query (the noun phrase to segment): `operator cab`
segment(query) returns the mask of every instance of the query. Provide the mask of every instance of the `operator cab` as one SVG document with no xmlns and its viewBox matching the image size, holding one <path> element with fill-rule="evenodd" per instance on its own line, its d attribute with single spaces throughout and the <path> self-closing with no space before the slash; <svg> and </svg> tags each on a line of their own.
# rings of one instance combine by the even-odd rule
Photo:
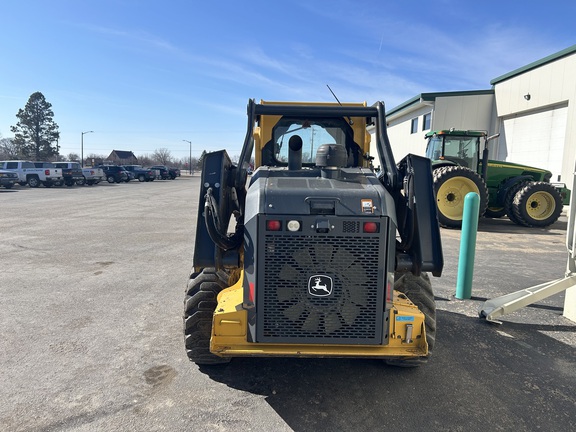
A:
<svg viewBox="0 0 576 432">
<path fill-rule="evenodd" d="M 346 154 L 346 162 L 345 166 L 350 167 L 360 166 L 361 149 L 354 141 L 354 134 L 351 127 L 344 118 L 282 117 L 272 129 L 272 139 L 262 148 L 262 165 L 281 167 L 289 166 L 291 141 L 294 137 L 298 137 L 302 140 L 301 151 L 301 167 L 314 167 L 318 150 L 323 144 L 341 146 Z"/>
<path fill-rule="evenodd" d="M 462 166 L 475 170 L 478 168 L 479 158 L 479 136 L 453 135 L 439 133 L 430 135 L 426 151 L 426 157 L 434 161 L 443 160 L 450 161 Z"/>
</svg>

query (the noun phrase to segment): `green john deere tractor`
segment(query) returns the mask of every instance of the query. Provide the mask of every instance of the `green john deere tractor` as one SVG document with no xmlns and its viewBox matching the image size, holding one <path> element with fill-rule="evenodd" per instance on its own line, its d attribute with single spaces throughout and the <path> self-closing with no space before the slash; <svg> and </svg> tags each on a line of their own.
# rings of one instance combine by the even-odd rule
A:
<svg viewBox="0 0 576 432">
<path fill-rule="evenodd" d="M 550 184 L 552 173 L 546 170 L 508 162 L 488 160 L 488 142 L 499 135 L 488 136 L 485 131 L 464 131 L 451 129 L 428 132 L 425 136 L 427 143 L 426 156 L 432 160 L 434 186 L 437 202 L 439 224 L 445 227 L 461 228 L 464 200 L 467 193 L 476 192 L 480 198 L 480 216 L 496 218 L 506 215 L 516 224 L 529 227 L 545 227 L 551 225 L 559 218 L 564 204 L 569 202 L 571 192 L 562 184 Z M 480 151 L 482 139 L 484 148 Z"/>
</svg>

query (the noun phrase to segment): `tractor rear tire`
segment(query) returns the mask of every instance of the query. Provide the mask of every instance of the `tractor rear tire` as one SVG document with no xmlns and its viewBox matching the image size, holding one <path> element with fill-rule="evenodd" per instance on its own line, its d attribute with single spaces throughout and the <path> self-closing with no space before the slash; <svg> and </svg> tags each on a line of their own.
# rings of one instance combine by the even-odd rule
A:
<svg viewBox="0 0 576 432">
<path fill-rule="evenodd" d="M 504 206 L 506 213 L 511 221 L 518 225 L 525 226 L 525 224 L 515 215 L 514 208 L 514 203 L 515 197 L 518 191 L 525 187 L 530 182 L 520 182 L 512 186 L 508 191 L 505 198 L 504 202 Z"/>
<path fill-rule="evenodd" d="M 199 365 L 206 365 L 225 364 L 230 362 L 230 358 L 223 358 L 210 353 L 210 342 L 212 331 L 212 323 L 213 315 L 217 305 L 217 294 L 228 286 L 228 274 L 223 271 L 217 271 L 213 268 L 206 268 L 198 273 L 192 273 L 187 287 L 184 303 L 184 331 L 186 351 L 189 359 Z"/>
<path fill-rule="evenodd" d="M 506 211 L 504 207 L 488 207 L 483 215 L 488 218 L 499 218 L 503 217 L 506 213 Z"/>
<path fill-rule="evenodd" d="M 467 168 L 460 166 L 445 166 L 434 170 L 433 177 L 434 188 L 437 202 L 439 224 L 444 227 L 453 228 L 461 228 L 464 206 L 465 196 L 470 192 L 474 192 L 478 194 L 480 199 L 479 212 L 479 216 L 483 215 L 487 207 L 488 197 L 488 193 L 486 185 L 481 177 L 475 172 Z"/>
<path fill-rule="evenodd" d="M 515 194 L 513 210 L 515 215 L 525 226 L 532 227 L 546 227 L 557 221 L 562 211 L 563 207 L 562 197 L 555 187 L 549 183 L 543 182 L 531 182 L 526 185 Z"/>
<path fill-rule="evenodd" d="M 436 333 L 436 307 L 431 283 L 427 274 L 422 272 L 420 276 L 416 276 L 411 273 L 396 273 L 395 276 L 394 290 L 406 295 L 409 300 L 416 305 L 425 316 L 425 320 L 426 340 L 428 344 L 428 357 L 422 357 L 386 360 L 386 363 L 393 366 L 408 367 L 416 367 L 426 363 L 432 352 L 435 345 Z"/>
</svg>

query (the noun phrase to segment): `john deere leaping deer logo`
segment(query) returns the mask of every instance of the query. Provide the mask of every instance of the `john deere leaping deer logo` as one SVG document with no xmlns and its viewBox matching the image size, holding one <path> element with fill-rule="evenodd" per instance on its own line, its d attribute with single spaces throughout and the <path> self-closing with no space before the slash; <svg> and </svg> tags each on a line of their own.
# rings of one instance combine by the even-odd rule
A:
<svg viewBox="0 0 576 432">
<path fill-rule="evenodd" d="M 318 297 L 325 297 L 331 295 L 333 291 L 333 282 L 331 277 L 324 275 L 314 275 L 309 278 L 308 287 L 308 291 L 310 295 Z"/>
</svg>

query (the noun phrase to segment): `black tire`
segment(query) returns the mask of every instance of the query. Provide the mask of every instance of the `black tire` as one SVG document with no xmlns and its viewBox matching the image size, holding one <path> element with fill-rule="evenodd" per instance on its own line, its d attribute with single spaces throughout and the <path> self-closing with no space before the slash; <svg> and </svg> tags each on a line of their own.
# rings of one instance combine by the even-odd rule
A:
<svg viewBox="0 0 576 432">
<path fill-rule="evenodd" d="M 91 186 L 97 183 L 96 182 L 95 180 L 94 180 L 86 180 L 86 185 Z"/>
<path fill-rule="evenodd" d="M 506 213 L 511 221 L 518 225 L 524 226 L 524 223 L 519 219 L 516 216 L 513 209 L 514 207 L 514 201 L 516 193 L 530 182 L 519 182 L 511 187 L 506 194 L 504 201 L 504 208 Z"/>
<path fill-rule="evenodd" d="M 556 188 L 550 184 L 545 182 L 530 182 L 518 191 L 515 195 L 513 203 L 513 209 L 515 217 L 528 227 L 546 227 L 557 221 L 562 211 L 563 207 L 562 197 Z"/>
<path fill-rule="evenodd" d="M 434 188 L 437 202 L 438 214 L 438 219 L 441 226 L 451 228 L 461 228 L 463 213 L 465 196 L 470 192 L 476 192 L 479 196 L 480 200 L 479 211 L 479 216 L 483 215 L 487 207 L 488 193 L 486 185 L 481 177 L 475 172 L 467 168 L 459 166 L 445 166 L 434 170 L 433 177 Z"/>
<path fill-rule="evenodd" d="M 62 187 L 64 183 L 63 180 L 59 180 L 54 182 L 53 181 L 53 185 L 57 187 Z"/>
<path fill-rule="evenodd" d="M 114 176 L 111 175 L 107 177 L 108 184 L 109 183 L 115 183 L 115 180 Z"/>
<path fill-rule="evenodd" d="M 76 184 L 80 186 L 81 186 L 86 184 L 86 180 L 87 179 L 84 178 L 76 180 Z"/>
<path fill-rule="evenodd" d="M 212 318 L 217 305 L 217 294 L 228 286 L 228 273 L 221 271 L 217 272 L 212 268 L 205 268 L 199 273 L 192 274 L 188 283 L 184 304 L 184 331 L 186 351 L 189 359 L 199 365 L 209 365 L 230 363 L 230 358 L 223 358 L 210 353 L 210 342 L 212 327 Z"/>
<path fill-rule="evenodd" d="M 28 178 L 28 184 L 31 188 L 35 188 L 39 187 L 41 183 L 38 177 L 36 176 L 32 176 Z"/>
<path fill-rule="evenodd" d="M 6 184 L 5 183 L 4 188 L 9 189 L 11 189 L 13 186 L 13 184 Z"/>
<path fill-rule="evenodd" d="M 500 218 L 506 215 L 506 211 L 504 207 L 488 207 L 483 215 L 488 218 Z"/>
<path fill-rule="evenodd" d="M 146 179 L 144 175 L 139 175 L 138 178 L 139 182 L 143 182 L 147 180 Z"/>
<path fill-rule="evenodd" d="M 394 290 L 403 294 L 413 303 L 414 303 L 425 316 L 425 320 L 426 340 L 428 344 L 428 357 L 423 357 L 389 360 L 385 362 L 390 365 L 405 367 L 416 367 L 425 363 L 432 353 L 435 344 L 436 334 L 436 307 L 431 283 L 427 274 L 422 272 L 420 276 L 416 276 L 411 273 L 395 273 L 395 279 Z"/>
<path fill-rule="evenodd" d="M 44 181 L 46 182 L 43 182 L 44 187 L 49 188 L 51 188 L 53 186 L 52 182 L 48 181 Z"/>
</svg>

